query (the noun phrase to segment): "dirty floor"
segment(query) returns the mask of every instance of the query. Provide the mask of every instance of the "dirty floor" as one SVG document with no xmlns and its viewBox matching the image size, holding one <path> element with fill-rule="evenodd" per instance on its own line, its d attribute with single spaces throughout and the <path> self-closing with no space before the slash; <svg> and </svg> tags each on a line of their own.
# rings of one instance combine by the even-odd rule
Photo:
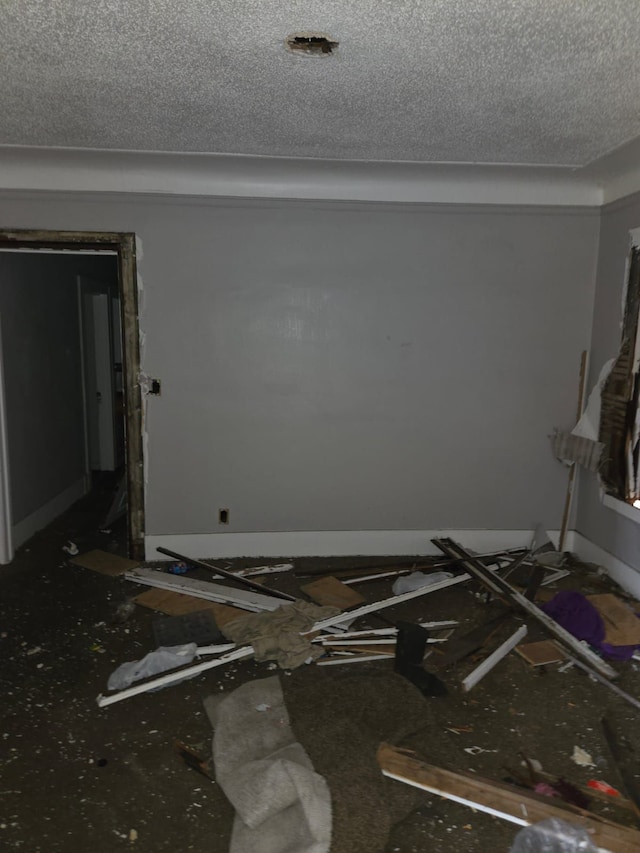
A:
<svg viewBox="0 0 640 853">
<path fill-rule="evenodd" d="M 124 530 L 121 522 L 108 534 L 96 530 L 111 496 L 108 482 L 20 549 L 12 565 L 1 568 L 0 638 L 3 709 L 0 796 L 0 849 L 45 853 L 138 851 L 142 853 L 228 850 L 233 812 L 217 784 L 184 765 L 174 752 L 175 741 L 182 741 L 209 757 L 212 732 L 201 702 L 208 695 L 232 690 L 247 680 L 274 674 L 267 663 L 243 662 L 206 673 L 188 682 L 100 709 L 95 701 L 117 664 L 141 657 L 154 647 L 151 630 L 154 613 L 138 607 L 126 621 L 119 621 L 118 607 L 142 589 L 121 578 L 112 578 L 69 564 L 62 547 L 72 539 L 82 553 L 97 548 L 124 555 Z M 583 787 L 593 778 L 622 789 L 599 726 L 605 712 L 637 750 L 639 712 L 575 669 L 559 673 L 557 665 L 533 669 L 513 652 L 469 694 L 461 693 L 459 682 L 478 662 L 466 660 L 439 673 L 450 691 L 445 697 L 425 698 L 384 660 L 341 667 L 305 666 L 281 677 L 294 731 L 330 784 L 334 810 L 334 853 L 419 853 L 508 851 L 518 828 L 379 776 L 374 760 L 376 744 L 382 740 L 413 749 L 427 761 L 477 773 L 499 781 L 520 767 L 522 753 L 541 762 L 547 772 Z M 383 615 L 393 620 L 460 620 L 459 634 L 490 618 L 497 605 L 485 603 L 469 585 L 460 585 L 387 609 Z M 610 589 L 592 568 L 578 566 L 563 585 L 591 593 Z M 640 696 L 640 674 L 635 663 L 615 664 L 622 674 L 618 684 L 632 695 Z M 592 801 L 591 809 L 633 826 L 633 813 L 615 808 L 613 802 Z M 369 602 L 390 596 L 391 581 L 382 580 L 358 586 Z M 570 759 L 575 744 L 591 754 L 595 767 L 579 767 Z M 292 593 L 297 580 L 280 575 L 269 578 L 266 583 Z M 345 560 L 303 561 L 298 566 L 344 566 Z M 532 623 L 528 640 L 545 638 Z M 517 619 L 503 626 L 506 636 L 521 622 Z"/>
</svg>

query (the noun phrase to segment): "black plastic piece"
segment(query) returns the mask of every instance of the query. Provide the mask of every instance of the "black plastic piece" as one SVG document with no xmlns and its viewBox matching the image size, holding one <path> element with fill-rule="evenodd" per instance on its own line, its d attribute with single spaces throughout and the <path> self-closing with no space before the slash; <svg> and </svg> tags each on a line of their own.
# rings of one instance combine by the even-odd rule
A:
<svg viewBox="0 0 640 853">
<path fill-rule="evenodd" d="M 403 622 L 397 622 L 398 632 L 396 640 L 396 649 L 394 670 L 412 683 L 426 696 L 439 696 L 446 695 L 447 691 L 445 684 L 436 676 L 426 671 L 423 666 L 423 661 L 429 633 L 424 627 L 413 623 Z"/>
</svg>

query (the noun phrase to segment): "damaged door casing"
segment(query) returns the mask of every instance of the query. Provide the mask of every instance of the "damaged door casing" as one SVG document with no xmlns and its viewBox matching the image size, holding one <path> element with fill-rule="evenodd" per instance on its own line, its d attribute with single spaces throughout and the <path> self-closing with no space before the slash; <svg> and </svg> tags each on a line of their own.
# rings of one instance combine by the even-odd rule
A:
<svg viewBox="0 0 640 853">
<path fill-rule="evenodd" d="M 130 556 L 135 559 L 144 559 L 144 534 L 145 530 L 142 397 L 138 378 L 140 370 L 140 344 L 138 314 L 138 297 L 136 259 L 136 239 L 134 233 L 31 230 L 6 230 L 0 230 L 0 248 L 22 248 L 35 249 L 109 251 L 116 253 L 118 260 L 118 281 L 122 319 L 125 428 L 125 446 L 127 494 L 128 543 Z"/>
</svg>

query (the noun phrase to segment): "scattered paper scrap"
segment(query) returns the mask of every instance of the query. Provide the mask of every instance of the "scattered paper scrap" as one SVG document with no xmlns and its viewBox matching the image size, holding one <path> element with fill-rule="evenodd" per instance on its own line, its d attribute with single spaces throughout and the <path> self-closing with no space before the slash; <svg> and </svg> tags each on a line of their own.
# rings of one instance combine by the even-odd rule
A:
<svg viewBox="0 0 640 853">
<path fill-rule="evenodd" d="M 590 754 L 578 746 L 574 746 L 573 753 L 571 757 L 573 762 L 580 766 L 589 767 L 595 767 L 595 765 Z"/>
</svg>

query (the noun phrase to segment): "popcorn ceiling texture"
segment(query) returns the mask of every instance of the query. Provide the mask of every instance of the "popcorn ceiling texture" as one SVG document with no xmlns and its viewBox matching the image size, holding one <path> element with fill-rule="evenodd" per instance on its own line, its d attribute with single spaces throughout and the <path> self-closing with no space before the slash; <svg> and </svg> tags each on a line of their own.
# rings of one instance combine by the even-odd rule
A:
<svg viewBox="0 0 640 853">
<path fill-rule="evenodd" d="M 631 0 L 412 0 L 287 0 L 94 0 L 4 0 L 0 19 L 0 144 L 229 153 L 355 159 L 584 165 L 640 134 L 640 4 Z M 303 31 L 323 32 L 341 43 L 335 55 L 315 58 L 293 55 L 283 46 L 286 35 Z"/>
</svg>

